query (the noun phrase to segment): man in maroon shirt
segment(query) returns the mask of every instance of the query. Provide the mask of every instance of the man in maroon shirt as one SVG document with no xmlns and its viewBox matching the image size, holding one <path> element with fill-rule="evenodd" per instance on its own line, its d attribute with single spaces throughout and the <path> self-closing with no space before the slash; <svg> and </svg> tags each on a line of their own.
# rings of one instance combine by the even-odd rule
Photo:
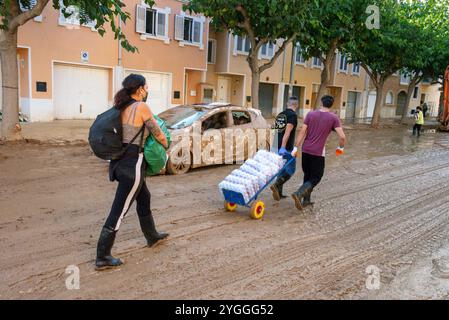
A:
<svg viewBox="0 0 449 320">
<path fill-rule="evenodd" d="M 343 154 L 346 138 L 338 116 L 330 112 L 330 108 L 334 105 L 334 97 L 326 95 L 321 99 L 322 107 L 318 110 L 309 112 L 299 133 L 297 139 L 297 144 L 296 148 L 292 154 L 297 157 L 297 150 L 302 146 L 302 167 L 304 174 L 304 179 L 303 184 L 292 196 L 295 201 L 296 206 L 300 211 L 306 206 L 311 205 L 311 194 L 313 190 L 319 183 L 324 175 L 325 161 L 325 145 L 328 137 L 332 131 L 336 131 L 339 137 L 339 147 L 336 152 L 337 156 Z"/>
</svg>

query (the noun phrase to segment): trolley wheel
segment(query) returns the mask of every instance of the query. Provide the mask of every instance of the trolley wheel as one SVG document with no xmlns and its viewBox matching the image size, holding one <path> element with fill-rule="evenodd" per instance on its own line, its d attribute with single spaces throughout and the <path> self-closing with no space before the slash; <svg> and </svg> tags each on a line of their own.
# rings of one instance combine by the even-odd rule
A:
<svg viewBox="0 0 449 320">
<path fill-rule="evenodd" d="M 257 201 L 252 205 L 251 210 L 251 218 L 258 220 L 259 220 L 263 217 L 265 210 L 265 206 L 264 202 L 260 201 Z"/>
<path fill-rule="evenodd" d="M 233 203 L 230 203 L 225 201 L 224 205 L 226 210 L 230 212 L 232 212 L 236 211 L 237 207 L 237 204 Z"/>
</svg>

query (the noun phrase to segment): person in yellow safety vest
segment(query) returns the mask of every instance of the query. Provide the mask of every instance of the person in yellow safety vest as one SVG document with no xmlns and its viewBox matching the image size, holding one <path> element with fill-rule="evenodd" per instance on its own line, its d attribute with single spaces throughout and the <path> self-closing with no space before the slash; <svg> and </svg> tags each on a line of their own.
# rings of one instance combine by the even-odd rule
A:
<svg viewBox="0 0 449 320">
<path fill-rule="evenodd" d="M 416 108 L 415 117 L 415 124 L 413 128 L 413 135 L 415 136 L 417 132 L 417 134 L 418 138 L 420 136 L 421 130 L 422 125 L 424 125 L 424 117 L 421 106 Z"/>
</svg>

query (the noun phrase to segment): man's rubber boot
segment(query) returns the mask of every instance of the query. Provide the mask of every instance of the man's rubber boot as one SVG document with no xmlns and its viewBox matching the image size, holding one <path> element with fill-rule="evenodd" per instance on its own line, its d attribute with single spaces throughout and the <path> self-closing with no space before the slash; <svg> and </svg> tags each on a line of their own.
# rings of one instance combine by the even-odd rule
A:
<svg viewBox="0 0 449 320">
<path fill-rule="evenodd" d="M 283 186 L 289 179 L 284 176 L 280 176 L 276 181 L 270 188 L 272 191 L 273 198 L 275 201 L 279 201 L 282 199 L 286 198 L 287 197 L 283 195 Z"/>
<path fill-rule="evenodd" d="M 148 247 L 152 247 L 158 242 L 168 237 L 170 235 L 167 233 L 158 233 L 156 230 L 154 220 L 152 215 L 151 212 L 148 216 L 144 217 L 139 217 L 139 218 L 141 229 L 147 241 L 147 243 Z"/>
<path fill-rule="evenodd" d="M 304 197 L 302 201 L 302 207 L 305 208 L 308 206 L 312 206 L 314 204 L 311 200 L 311 193 L 305 196 Z"/>
<path fill-rule="evenodd" d="M 294 198 L 296 208 L 299 210 L 303 210 L 303 208 L 302 201 L 304 197 L 310 195 L 313 189 L 313 187 L 312 183 L 308 182 L 306 182 L 294 193 L 292 195 L 293 200 Z"/>
<path fill-rule="evenodd" d="M 116 231 L 106 227 L 103 227 L 98 242 L 97 249 L 96 266 L 96 270 L 102 270 L 110 268 L 117 267 L 124 263 L 119 259 L 114 258 L 111 254 L 111 250 L 115 240 L 116 235 Z"/>
</svg>

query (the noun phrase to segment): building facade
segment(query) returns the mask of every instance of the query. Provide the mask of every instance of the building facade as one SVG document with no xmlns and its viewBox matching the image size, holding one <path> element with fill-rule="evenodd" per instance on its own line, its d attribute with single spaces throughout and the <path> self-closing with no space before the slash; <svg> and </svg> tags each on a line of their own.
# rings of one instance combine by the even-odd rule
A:
<svg viewBox="0 0 449 320">
<path fill-rule="evenodd" d="M 155 0 L 155 7 L 149 8 L 140 0 L 126 0 L 126 9 L 132 16 L 122 28 L 130 43 L 138 48 L 137 54 L 123 50 L 109 29 L 102 38 L 95 29 L 95 23 L 80 25 L 76 7 L 71 7 L 73 15 L 67 18 L 48 4 L 41 16 L 19 28 L 19 47 L 17 51 L 19 74 L 20 110 L 32 121 L 50 121 L 56 119 L 92 119 L 112 105 L 113 97 L 125 76 L 131 73 L 139 73 L 145 76 L 150 87 L 149 104 L 156 114 L 176 105 L 215 102 L 226 102 L 251 108 L 251 72 L 246 60 L 250 46 L 247 38 L 235 36 L 228 32 L 216 32 L 210 29 L 208 19 L 201 15 L 192 15 L 182 10 L 183 1 L 169 0 Z M 289 93 L 290 80 L 293 86 L 293 94 L 300 99 L 299 115 L 304 116 L 313 108 L 320 83 L 322 66 L 318 58 L 303 59 L 299 46 L 290 45 L 271 68 L 262 73 L 260 89 L 260 108 L 266 117 L 271 117 L 284 109 Z M 336 98 L 335 110 L 342 119 L 367 118 L 372 116 L 375 99 L 375 92 L 367 74 L 358 64 L 349 64 L 345 56 L 338 53 L 335 68 L 335 74 L 327 91 Z M 403 95 L 407 90 L 407 79 L 399 74 L 389 79 L 385 90 L 385 102 L 381 116 L 387 118 L 398 117 L 405 104 Z M 433 115 L 437 110 L 440 95 L 438 87 L 422 82 L 416 90 L 409 108 L 414 108 L 423 102 L 428 104 Z M 274 55 L 280 43 L 269 43 L 262 48 L 259 54 L 261 64 L 269 61 Z"/>
</svg>

